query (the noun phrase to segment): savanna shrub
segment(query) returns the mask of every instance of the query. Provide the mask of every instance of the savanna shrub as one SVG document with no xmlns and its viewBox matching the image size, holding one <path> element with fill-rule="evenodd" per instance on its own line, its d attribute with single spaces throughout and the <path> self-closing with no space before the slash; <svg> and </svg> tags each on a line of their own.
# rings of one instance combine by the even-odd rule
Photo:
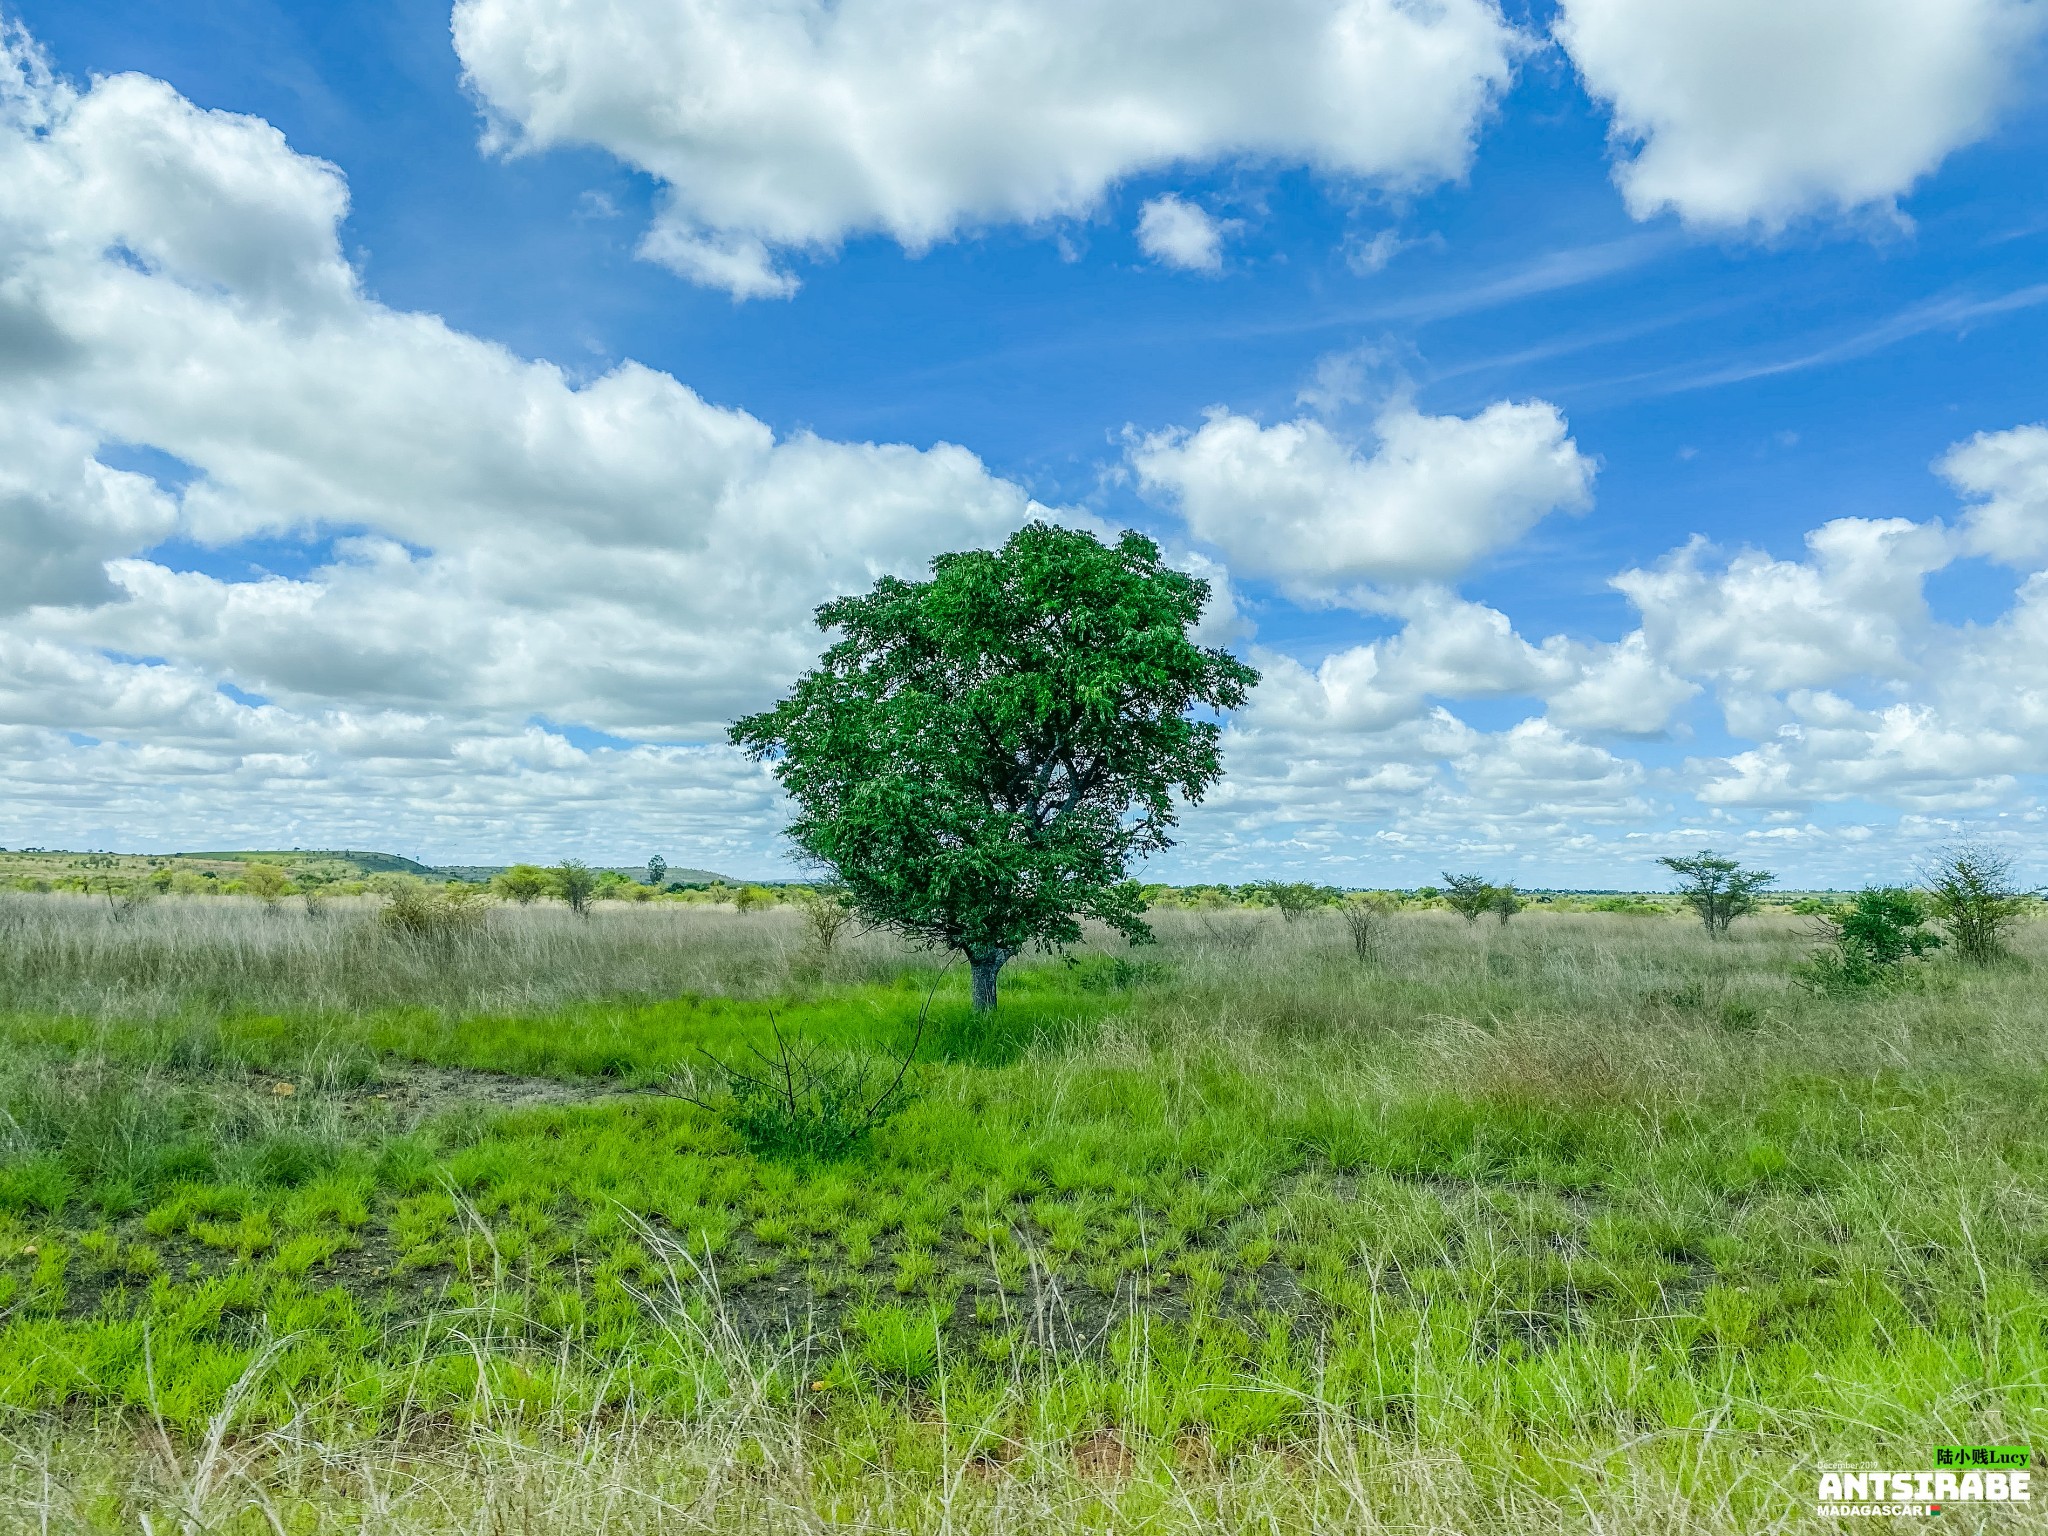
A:
<svg viewBox="0 0 2048 1536">
<path fill-rule="evenodd" d="M 388 931 L 413 939 L 444 939 L 476 931 L 482 926 L 491 899 L 482 887 L 463 886 L 431 887 L 415 884 L 393 888 L 379 917 Z"/>
<path fill-rule="evenodd" d="M 754 1052 L 755 1064 L 747 1068 L 713 1060 L 715 1095 L 708 1099 L 683 1090 L 676 1094 L 720 1117 L 755 1155 L 823 1161 L 847 1156 L 916 1099 L 916 1089 L 909 1079 L 910 1059 L 890 1060 L 825 1053 L 816 1046 L 795 1046 L 777 1031 L 774 1054 Z"/>
<path fill-rule="evenodd" d="M 842 933 L 855 919 L 855 913 L 844 892 L 836 887 L 799 889 L 796 898 L 809 944 L 820 958 L 829 958 L 835 950 Z"/>
<path fill-rule="evenodd" d="M 1959 958 L 1982 966 L 2006 955 L 2008 930 L 2018 921 L 2029 903 L 2029 895 L 2013 885 L 2012 859 L 1985 845 L 1967 844 L 1945 850 L 1927 875 L 1929 903 L 1946 930 Z"/>
<path fill-rule="evenodd" d="M 1823 943 L 1803 969 L 1802 974 L 1815 989 L 1830 994 L 1897 982 L 1908 960 L 1921 958 L 1942 945 L 1941 937 L 1927 930 L 1928 905 L 1916 892 L 1898 887 L 1872 887 L 1859 892 L 1853 902 L 1836 913 L 1818 918 Z"/>
<path fill-rule="evenodd" d="M 1349 897 L 1339 909 L 1356 957 L 1362 961 L 1374 959 L 1378 955 L 1380 941 L 1385 925 L 1388 909 L 1384 898 L 1371 894 Z"/>
</svg>

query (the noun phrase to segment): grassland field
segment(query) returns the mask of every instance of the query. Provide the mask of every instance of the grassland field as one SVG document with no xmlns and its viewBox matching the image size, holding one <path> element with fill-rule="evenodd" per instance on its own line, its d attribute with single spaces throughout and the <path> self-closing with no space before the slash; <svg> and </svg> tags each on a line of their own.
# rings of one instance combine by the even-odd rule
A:
<svg viewBox="0 0 2048 1536">
<path fill-rule="evenodd" d="M 674 905 L 496 908 L 476 931 L 420 938 L 389 931 L 368 899 L 311 909 L 213 896 L 125 905 L 80 896 L 0 894 L 0 1529 L 218 1531 L 1786 1531 L 1838 1528 L 1813 1510 L 1822 1466 L 1922 1467 L 1937 1444 L 2048 1445 L 2048 923 L 2023 926 L 2014 958 L 1983 970 L 1938 957 L 1888 989 L 1830 999 L 1799 984 L 1810 924 L 1783 914 L 1743 921 L 1720 943 L 1680 917 L 1527 912 L 1505 925 L 1421 910 L 1388 915 L 1363 956 L 1333 913 L 1158 912 L 1154 946 L 1104 939 L 1012 964 L 994 1021 L 971 1015 L 960 969 L 874 933 L 819 953 L 796 912 Z M 671 1092 L 706 1060 L 772 1046 L 776 1034 L 836 1054 L 917 1053 L 914 1100 L 847 1159 L 810 1164 L 748 1152 L 722 1117 Z M 1986 1530 L 2040 1528 L 2039 1503 L 1974 1511 Z"/>
</svg>

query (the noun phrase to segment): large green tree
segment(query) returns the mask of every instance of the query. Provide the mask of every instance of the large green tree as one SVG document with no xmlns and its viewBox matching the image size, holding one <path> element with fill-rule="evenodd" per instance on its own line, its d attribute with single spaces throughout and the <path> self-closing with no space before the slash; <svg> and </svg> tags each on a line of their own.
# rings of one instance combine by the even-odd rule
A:
<svg viewBox="0 0 2048 1536">
<path fill-rule="evenodd" d="M 1156 545 L 1132 532 L 1108 546 L 1088 534 L 1034 521 L 997 550 L 940 555 L 927 582 L 882 578 L 868 594 L 831 601 L 816 612 L 820 628 L 842 635 L 775 709 L 735 722 L 729 737 L 757 759 L 768 759 L 798 808 L 788 835 L 807 858 L 829 869 L 864 919 L 966 956 L 977 1010 L 994 1007 L 1000 968 L 1025 947 L 1076 941 L 1081 917 L 1095 918 L 1137 941 L 1149 937 L 1129 862 L 1170 846 L 1177 796 L 1193 804 L 1220 775 L 1219 725 L 1195 714 L 1240 707 L 1258 674 L 1226 652 L 1190 639 L 1210 592 L 1206 583 L 1163 565 Z"/>
</svg>

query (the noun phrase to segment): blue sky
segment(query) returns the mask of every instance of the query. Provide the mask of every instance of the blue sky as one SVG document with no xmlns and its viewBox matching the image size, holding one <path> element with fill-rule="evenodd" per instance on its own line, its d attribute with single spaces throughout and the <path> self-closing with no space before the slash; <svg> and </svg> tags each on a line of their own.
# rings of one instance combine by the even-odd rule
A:
<svg viewBox="0 0 2048 1536">
<path fill-rule="evenodd" d="M 983 10 L 879 0 L 806 16 L 815 56 L 721 3 L 686 27 L 670 1 L 482 0 L 437 4 L 137 3 L 6 4 L 33 110 L 16 118 L 7 264 L 92 365 L 21 364 L 0 398 L 41 454 L 9 503 L 20 588 L 0 608 L 19 683 L 4 701 L 12 844 L 384 843 L 464 862 L 577 853 L 774 872 L 779 808 L 759 773 L 716 747 L 717 722 L 770 699 L 811 645 L 801 615 L 834 589 L 1003 532 L 1030 510 L 1151 532 L 1234 594 L 1229 641 L 1267 666 L 1269 686 L 1233 728 L 1230 783 L 1159 870 L 1180 879 L 1296 872 L 1362 885 L 1481 863 L 1532 884 L 1652 884 L 1654 853 L 1707 842 L 1757 852 L 1804 884 L 1881 877 L 1955 835 L 1989 836 L 2039 864 L 2048 710 L 2033 574 L 2048 565 L 2048 403 L 2048 121 L 2038 0 L 1837 0 L 1796 26 L 1745 2 L 1704 20 L 1662 0 L 1451 6 L 1435 24 L 1378 0 L 1196 7 L 1186 58 L 1154 35 L 1173 6 L 1017 4 Z M 876 65 L 864 24 L 945 51 L 968 16 L 1002 13 L 1023 40 L 968 104 Z M 1292 95 L 1337 24 L 1430 59 Z M 405 391 L 460 348 L 506 397 Z M 1164 139 L 1062 123 L 1128 98 L 1156 108 Z M 1490 464 L 1440 515 L 1457 558 L 1428 551 L 1442 476 Z M 634 495 L 674 512 L 624 536 L 608 507 Z M 439 327 L 413 373 L 389 320 Z M 148 385 L 216 348 L 201 388 Z M 140 340 L 94 340 L 116 294 Z M 821 81 L 851 102 L 845 122 L 808 112 Z M 1192 245 L 1141 238 L 1162 204 Z M 1832 566 L 1805 541 L 1831 523 L 1844 554 Z M 1512 441 L 1473 425 L 1521 408 Z M 742 262 L 721 288 L 696 253 Z"/>
</svg>

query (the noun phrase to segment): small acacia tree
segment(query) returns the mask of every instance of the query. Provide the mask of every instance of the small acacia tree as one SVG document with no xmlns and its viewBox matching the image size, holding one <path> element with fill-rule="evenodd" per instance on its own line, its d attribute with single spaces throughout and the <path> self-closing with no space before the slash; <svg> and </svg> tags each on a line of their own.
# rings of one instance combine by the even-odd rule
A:
<svg viewBox="0 0 2048 1536">
<path fill-rule="evenodd" d="M 1525 902 L 1513 882 L 1492 888 L 1492 898 L 1489 909 L 1495 914 L 1503 927 L 1524 908 Z"/>
<path fill-rule="evenodd" d="M 549 893 L 553 886 L 553 878 L 547 870 L 529 863 L 520 863 L 512 866 L 495 876 L 491 883 L 500 894 L 524 906 Z"/>
<path fill-rule="evenodd" d="M 1266 881 L 1254 888 L 1279 912 L 1285 922 L 1293 923 L 1320 908 L 1332 905 L 1341 899 L 1341 893 L 1331 888 L 1305 882 Z"/>
<path fill-rule="evenodd" d="M 1716 855 L 1711 849 L 1688 856 L 1664 856 L 1657 860 L 1680 878 L 1679 896 L 1700 917 L 1712 938 L 1723 937 L 1734 919 L 1754 912 L 1758 894 L 1777 879 L 1773 872 L 1743 869 L 1737 861 Z"/>
<path fill-rule="evenodd" d="M 1483 876 L 1470 874 L 1455 875 L 1445 871 L 1443 878 L 1445 882 L 1443 897 L 1447 905 L 1464 917 L 1469 925 L 1494 907 L 1497 891 Z"/>
<path fill-rule="evenodd" d="M 567 903 L 571 910 L 579 915 L 588 915 L 588 907 L 596 891 L 598 882 L 596 873 L 580 860 L 566 858 L 550 872 L 552 884 L 557 894 Z"/>
<path fill-rule="evenodd" d="M 292 892 L 294 888 L 287 872 L 278 865 L 264 862 L 252 862 L 245 866 L 240 882 L 245 893 L 255 896 L 268 905 L 276 905 L 282 897 Z"/>
<path fill-rule="evenodd" d="M 854 920 L 855 915 L 843 891 L 835 887 L 826 886 L 801 889 L 796 897 L 809 941 L 820 957 L 830 959 L 842 933 Z"/>
<path fill-rule="evenodd" d="M 1356 956 L 1362 961 L 1373 959 L 1377 953 L 1390 906 L 1385 898 L 1375 893 L 1355 893 L 1345 897 L 1339 909 Z"/>
<path fill-rule="evenodd" d="M 928 582 L 883 578 L 869 594 L 839 599 L 817 610 L 820 627 L 843 635 L 773 710 L 735 722 L 729 737 L 757 759 L 769 759 L 799 809 L 788 835 L 806 857 L 832 872 L 862 919 L 966 956 L 977 1011 L 994 1007 L 1000 969 L 1026 946 L 1052 947 L 1079 939 L 1081 917 L 1102 921 L 1135 942 L 1150 938 L 1130 861 L 1170 846 L 1178 796 L 1193 804 L 1221 774 L 1219 726 L 1189 713 L 1239 707 L 1258 674 L 1232 656 L 1189 639 L 1208 596 L 1208 584 L 1167 567 L 1152 541 L 1129 531 L 1109 546 L 1085 533 L 1034 521 L 996 550 L 938 556 Z"/>
</svg>

